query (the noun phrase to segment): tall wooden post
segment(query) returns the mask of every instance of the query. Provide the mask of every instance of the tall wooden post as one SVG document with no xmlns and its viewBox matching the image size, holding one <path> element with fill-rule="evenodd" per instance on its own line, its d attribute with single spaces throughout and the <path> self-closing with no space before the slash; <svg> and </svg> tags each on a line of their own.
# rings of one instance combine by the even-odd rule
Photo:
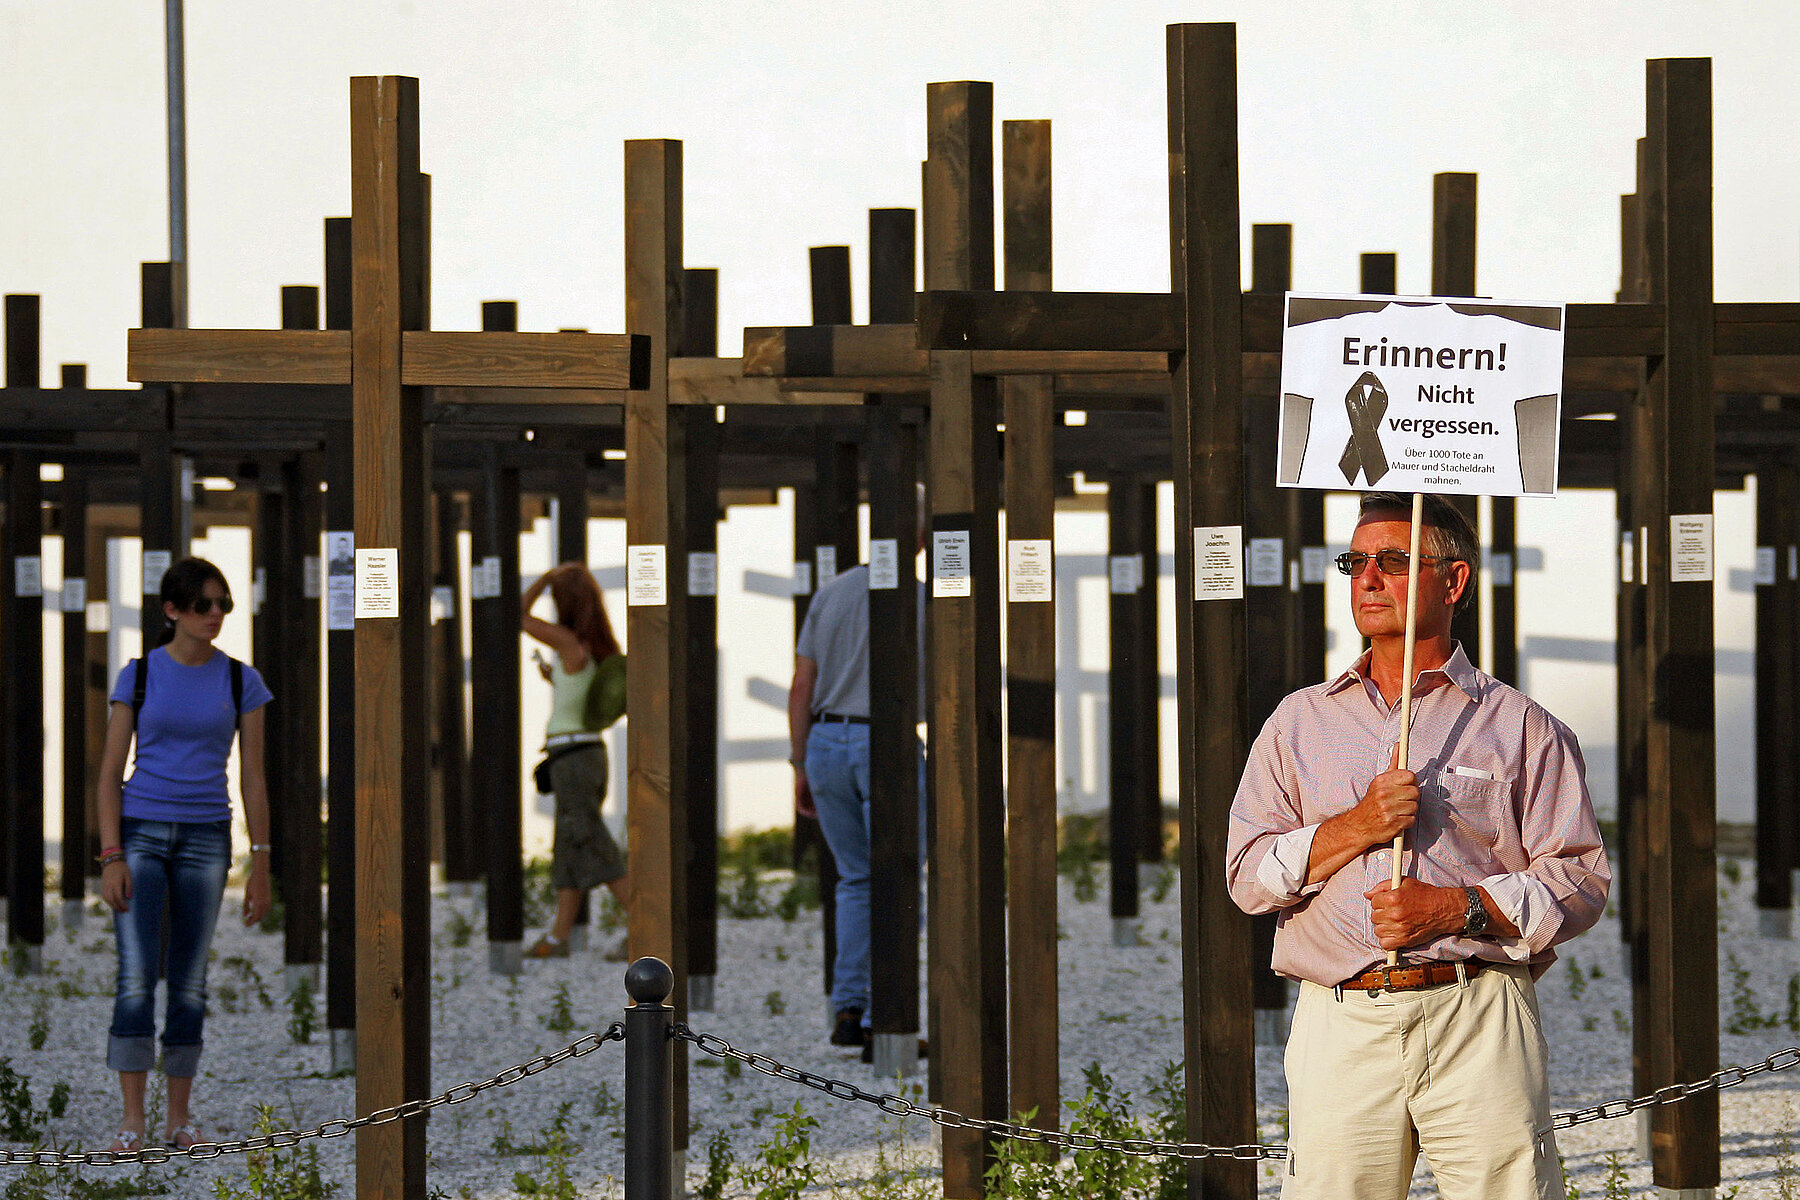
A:
<svg viewBox="0 0 1800 1200">
<path fill-rule="evenodd" d="M 325 1012 L 333 1071 L 350 1069 L 356 1061 L 356 816 L 356 696 L 355 623 L 340 620 L 326 632 L 327 775 L 326 804 L 327 867 Z M 353 434 L 348 424 L 327 429 L 325 519 L 328 536 L 349 535 L 353 548 L 355 533 Z"/>
<path fill-rule="evenodd" d="M 427 805 L 429 770 L 428 723 L 417 719 L 416 698 L 427 694 L 428 559 L 424 525 L 427 466 L 421 392 L 401 386 L 401 333 L 427 327 L 422 182 L 418 170 L 418 81 L 403 77 L 360 77 L 352 80 L 353 393 L 356 545 L 366 569 L 359 572 L 355 638 L 358 711 L 356 748 L 358 1112 L 365 1113 L 426 1095 L 430 1084 L 429 943 Z M 425 1124 L 417 1119 L 358 1130 L 357 1194 L 365 1200 L 423 1200 L 425 1193 Z"/>
<path fill-rule="evenodd" d="M 486 588 L 474 601 L 472 658 L 476 678 L 481 680 L 482 719 L 474 726 L 471 759 L 480 772 L 475 781 L 485 836 L 484 856 L 487 876 L 487 934 L 492 972 L 509 975 L 519 973 L 524 933 L 520 705 L 519 592 L 520 474 L 517 464 L 503 457 L 499 445 L 489 445 L 482 469 L 483 490 L 480 511 L 471 513 L 474 526 L 484 534 L 477 552 L 485 567 Z M 490 318 L 484 304 L 484 324 Z"/>
<path fill-rule="evenodd" d="M 1791 456 L 1769 453 L 1757 472 L 1756 541 L 1757 545 L 1756 610 L 1756 902 L 1762 935 L 1779 938 L 1792 937 L 1793 878 L 1800 827 L 1792 742 L 1796 710 L 1796 608 L 1800 606 L 1800 588 L 1789 569 L 1790 550 L 1800 538 L 1800 472 Z"/>
<path fill-rule="evenodd" d="M 319 541 L 323 526 L 322 463 L 316 453 L 288 459 L 282 466 L 284 504 L 281 553 L 290 565 L 292 588 L 284 606 L 279 655 L 287 668 L 282 707 L 270 715 L 283 725 L 286 750 L 281 777 L 270 776 L 272 805 L 284 831 L 284 962 L 289 992 L 302 984 L 317 990 L 323 953 L 323 906 L 321 871 L 321 611 L 324 577 Z M 321 295 L 316 287 L 286 286 L 281 293 L 283 329 L 319 329 Z"/>
<path fill-rule="evenodd" d="M 839 452 L 829 426 L 813 429 L 813 468 L 808 485 L 797 485 L 794 490 L 794 637 L 798 643 L 815 592 L 838 568 L 838 551 L 844 517 L 841 498 Z M 834 988 L 837 947 L 837 888 L 840 881 L 837 865 L 818 818 L 794 814 L 793 864 L 796 871 L 802 870 L 809 854 L 814 861 L 821 903 L 821 989 L 828 1000 Z M 848 248 L 842 246 L 812 247 L 808 254 L 812 324 L 819 326 L 851 324 Z M 811 416 L 820 422 L 826 415 L 815 411 Z"/>
<path fill-rule="evenodd" d="M 688 544 L 683 569 L 686 578 L 687 734 L 689 751 L 686 757 L 688 843 L 686 894 L 690 1007 L 711 1012 L 718 965 L 717 905 L 719 818 L 719 651 L 717 569 L 721 428 L 713 407 L 691 404 L 680 409 L 685 453 L 685 487 L 681 500 Z"/>
<path fill-rule="evenodd" d="M 1647 953 L 1633 963 L 1637 985 L 1647 987 L 1650 1030 L 1649 1087 L 1707 1077 L 1718 1065 L 1715 729 L 1712 534 L 1714 468 L 1711 63 L 1708 59 L 1657 59 L 1647 65 L 1648 192 L 1644 196 L 1651 301 L 1665 305 L 1664 345 L 1649 374 L 1646 413 L 1653 452 L 1640 527 L 1648 530 L 1645 608 L 1649 678 L 1643 915 Z M 1652 1110 L 1653 1177 L 1658 1187 L 1689 1192 L 1716 1187 L 1720 1177 L 1719 1111 L 1716 1093 Z"/>
<path fill-rule="evenodd" d="M 686 609 L 688 670 L 687 783 L 688 794 L 687 929 L 690 1007 L 697 1011 L 712 1011 L 718 964 L 719 737 L 717 528 L 721 515 L 719 500 L 720 453 L 723 430 L 713 407 L 686 405 L 683 443 L 687 452 L 683 522 L 688 536 Z M 683 322 L 678 351 L 684 357 L 717 357 L 717 269 L 686 268 L 683 272 Z"/>
<path fill-rule="evenodd" d="M 1011 376 L 1002 380 L 1007 540 L 1007 811 L 1010 1109 L 1014 1114 L 1036 1111 L 1035 1124 L 1051 1129 L 1060 1125 L 1057 831 L 1057 797 L 1055 751 L 1054 454 L 1055 409 L 1053 379 L 1041 376 Z M 1007 291 L 1053 291 L 1052 128 L 1047 119 L 1002 123 L 1002 196 L 1005 285 Z M 1022 571 L 1029 557 L 1042 574 L 1033 580 L 1013 579 L 1014 563 Z"/>
<path fill-rule="evenodd" d="M 922 811 L 920 750 L 916 730 L 920 714 L 921 612 L 915 563 L 921 512 L 916 491 L 919 475 L 918 414 L 886 403 L 871 412 L 867 468 L 872 569 L 877 553 L 893 553 L 892 581 L 871 570 L 870 627 L 890 632 L 870 642 L 870 678 L 887 681 L 870 696 L 870 884 L 872 894 L 886 898 L 871 910 L 871 1026 L 875 1072 L 884 1078 L 917 1071 L 916 1037 L 921 1027 L 919 986 Z M 871 209 L 869 216 L 869 315 L 872 323 L 906 323 L 912 321 L 917 263 L 915 209 Z"/>
<path fill-rule="evenodd" d="M 108 567 L 111 528 L 98 521 L 88 520 L 86 533 L 87 599 L 95 618 L 86 621 L 84 682 L 85 704 L 85 763 L 97 763 L 104 746 L 105 728 L 110 711 L 110 695 L 113 684 L 110 653 L 112 598 Z M 97 887 L 99 842 L 97 815 L 93 806 L 92 792 L 88 790 L 85 795 L 90 820 L 85 841 L 84 864 Z M 124 583 L 125 594 L 134 594 L 137 584 L 129 580 Z"/>
<path fill-rule="evenodd" d="M 669 413 L 668 359 L 683 326 L 682 145 L 677 140 L 628 140 L 625 145 L 626 311 L 628 333 L 648 336 L 651 343 L 648 386 L 627 396 L 625 409 L 628 606 L 628 822 L 634 902 L 629 931 L 630 956 L 660 956 L 675 972 L 672 999 L 678 1021 L 687 1014 L 686 847 L 686 687 L 685 572 L 671 571 L 670 564 L 685 563 L 686 541 L 680 498 L 684 489 L 680 424 Z M 678 1154 L 687 1148 L 686 1053 L 675 1046 L 675 1135 Z"/>
<path fill-rule="evenodd" d="M 1615 504 L 1618 529 L 1618 591 L 1616 615 L 1616 809 L 1617 835 L 1614 894 L 1619 917 L 1623 971 L 1635 979 L 1631 960 L 1641 951 L 1639 909 L 1641 900 L 1643 784 L 1646 772 L 1644 706 L 1646 695 L 1643 555 L 1645 538 L 1637 517 L 1643 505 L 1635 496 L 1651 469 L 1647 457 L 1642 364 L 1638 392 L 1620 409 L 1621 439 L 1615 462 Z M 1616 298 L 1620 302 L 1643 302 L 1649 296 L 1641 194 L 1621 196 L 1621 286 Z M 1643 989 L 1633 986 L 1634 1087 L 1648 1078 L 1645 1050 L 1649 1024 Z M 1648 189 L 1643 142 L 1640 138 L 1637 151 L 1639 192 Z"/>
<path fill-rule="evenodd" d="M 1246 397 L 1244 411 L 1246 547 L 1249 553 L 1245 597 L 1248 644 L 1256 647 L 1260 669 L 1248 676 L 1247 730 L 1259 731 L 1286 694 L 1317 679 L 1298 682 L 1296 664 L 1285 657 L 1299 624 L 1297 587 L 1291 590 L 1289 562 L 1293 552 L 1287 538 L 1293 490 L 1276 487 L 1280 390 L 1261 381 Z M 1278 914 L 1252 916 L 1253 993 L 1257 1042 L 1277 1047 L 1286 1043 L 1288 984 L 1270 968 Z M 1280 294 L 1289 290 L 1291 278 L 1291 225 L 1253 225 L 1251 293 Z M 1308 490 L 1303 493 L 1322 505 L 1322 494 Z"/>
<path fill-rule="evenodd" d="M 61 725 L 63 789 L 60 887 L 65 929 L 75 929 L 82 923 L 89 833 L 87 744 L 88 738 L 86 605 L 88 594 L 88 468 L 65 462 L 58 522 L 63 546 L 63 582 L 60 596 L 63 694 Z M 104 575 L 104 558 L 93 569 Z"/>
<path fill-rule="evenodd" d="M 1168 64 L 1173 288 L 1184 295 L 1183 350 L 1174 373 L 1170 406 L 1176 495 L 1177 657 L 1184 1025 L 1189 1138 L 1210 1143 L 1237 1144 L 1255 1141 L 1255 1083 L 1250 922 L 1221 887 L 1230 804 L 1248 751 L 1246 631 L 1241 574 L 1239 546 L 1244 519 L 1244 473 L 1235 26 L 1218 23 L 1173 25 L 1168 29 Z M 1189 1170 L 1189 1195 L 1248 1199 L 1256 1194 L 1253 1164 L 1210 1158 Z"/>
<path fill-rule="evenodd" d="M 435 570 L 433 578 L 436 622 L 432 631 L 438 768 L 445 824 L 444 875 L 455 888 L 466 889 L 482 876 L 483 863 L 479 849 L 482 818 L 475 802 L 475 783 L 468 753 L 467 688 L 467 661 L 463 647 L 463 597 L 461 562 L 461 531 L 469 524 L 467 499 L 453 488 L 442 486 L 435 489 Z"/>
<path fill-rule="evenodd" d="M 1133 706 L 1139 726 L 1134 741 L 1137 754 L 1140 804 L 1138 851 L 1141 864 L 1162 864 L 1166 858 L 1164 842 L 1164 811 L 1162 801 L 1160 631 L 1160 576 L 1158 480 L 1141 479 L 1135 484 L 1142 494 L 1137 506 L 1140 520 L 1139 545 L 1143 547 L 1143 572 L 1135 599 L 1139 670 L 1134 673 L 1137 690 Z"/>
<path fill-rule="evenodd" d="M 39 971 L 45 930 L 43 903 L 43 732 L 42 519 L 39 457 L 17 449 L 7 454 L 4 544 L 0 548 L 0 587 L 6 590 L 5 618 L 0 623 L 0 663 L 9 682 L 5 741 L 7 798 L 4 818 L 9 830 L 7 941 L 25 955 L 27 970 Z M 5 382 L 7 387 L 40 387 L 39 296 L 10 295 L 5 298 Z"/>
<path fill-rule="evenodd" d="M 872 411 L 868 461 L 871 565 L 885 545 L 892 552 L 892 582 L 871 571 L 869 626 L 884 633 L 870 640 L 870 678 L 884 682 L 870 693 L 870 883 L 872 895 L 882 899 L 871 909 L 871 1026 L 876 1074 L 886 1077 L 914 1074 L 918 1064 L 916 1037 L 920 1029 L 919 1006 L 921 795 L 917 722 L 919 718 L 920 614 L 914 550 L 918 541 L 918 433 L 915 417 L 892 406 Z"/>
<path fill-rule="evenodd" d="M 144 481 L 140 511 L 140 529 L 142 574 L 140 620 L 142 647 L 146 652 L 157 644 L 165 624 L 160 601 L 160 576 L 176 560 L 186 555 L 186 545 L 179 545 L 177 492 L 180 476 L 175 460 L 172 432 L 167 428 L 140 435 L 141 469 Z M 141 325 L 147 329 L 176 327 L 177 270 L 168 263 L 144 263 L 141 267 Z"/>
<path fill-rule="evenodd" d="M 326 632 L 327 776 L 327 908 L 326 1018 L 333 1071 L 352 1069 L 357 1060 L 356 1032 L 357 890 L 356 811 L 357 681 L 354 609 L 350 620 Z M 351 330 L 354 291 L 351 219 L 339 217 L 324 220 L 323 324 L 327 330 Z M 347 534 L 355 547 L 355 463 L 353 427 L 339 422 L 326 428 L 326 531 Z"/>
<path fill-rule="evenodd" d="M 1006 1116 L 1007 1029 L 999 608 L 997 554 L 998 477 L 997 388 L 992 378 L 974 376 L 969 351 L 934 351 L 930 353 L 931 401 L 930 506 L 932 755 L 936 810 L 934 857 L 939 890 L 932 911 L 931 987 L 935 998 L 934 1054 L 957 1066 L 942 1075 L 943 1103 L 958 1112 L 992 1118 Z M 986 83 L 959 82 L 929 84 L 925 181 L 925 289 L 992 290 L 994 278 L 992 85 Z M 980 1197 L 990 1152 L 985 1139 L 965 1131 L 944 1131 L 944 1188 L 946 1197 Z"/>
<path fill-rule="evenodd" d="M 318 988 L 323 951 L 323 917 L 321 883 L 321 759 L 320 626 L 323 573 L 319 553 L 322 524 L 321 465 L 317 453 L 288 458 L 282 469 L 284 494 L 282 552 L 289 565 L 290 593 L 282 609 L 280 652 L 284 662 L 283 700 L 288 710 L 270 714 L 283 725 L 284 758 L 280 777 L 271 777 L 273 801 L 284 831 L 284 961 L 289 992 L 300 985 Z"/>
<path fill-rule="evenodd" d="M 1141 693 L 1138 676 L 1143 670 L 1139 594 L 1146 571 L 1142 513 L 1143 489 L 1135 478 L 1121 476 L 1109 480 L 1107 506 L 1109 537 L 1109 795 L 1110 905 L 1114 946 L 1131 946 L 1138 942 L 1140 842 L 1144 836 L 1140 770 L 1143 760 L 1136 744 L 1141 728 L 1138 704 Z"/>
<path fill-rule="evenodd" d="M 1476 295 L 1476 176 L 1471 173 L 1446 172 L 1434 176 L 1432 295 L 1469 298 Z M 1484 663 L 1481 642 L 1481 605 L 1478 587 L 1466 607 L 1452 618 L 1452 636 L 1460 642 L 1470 662 L 1480 668 Z M 1479 530 L 1478 498 L 1470 494 L 1447 497 L 1466 516 L 1473 528 Z M 1478 571 L 1479 563 L 1470 566 Z"/>
<path fill-rule="evenodd" d="M 294 708 L 287 690 L 293 668 L 284 652 L 284 640 L 291 632 L 290 609 L 297 601 L 299 586 L 297 564 L 286 541 L 291 523 L 287 514 L 292 502 L 283 461 L 268 455 L 260 463 L 253 552 L 254 578 L 261 597 L 254 607 L 253 657 L 272 696 L 264 727 L 264 775 L 270 789 L 271 817 L 271 870 L 274 895 L 284 908 L 289 897 L 300 885 L 291 867 L 294 834 L 281 790 L 287 778 L 292 726 L 287 718 Z"/>
<path fill-rule="evenodd" d="M 1519 559 L 1517 540 L 1517 499 L 1510 496 L 1490 497 L 1489 569 L 1488 573 L 1490 641 L 1489 670 L 1496 678 L 1515 687 L 1520 683 L 1516 578 Z"/>
</svg>

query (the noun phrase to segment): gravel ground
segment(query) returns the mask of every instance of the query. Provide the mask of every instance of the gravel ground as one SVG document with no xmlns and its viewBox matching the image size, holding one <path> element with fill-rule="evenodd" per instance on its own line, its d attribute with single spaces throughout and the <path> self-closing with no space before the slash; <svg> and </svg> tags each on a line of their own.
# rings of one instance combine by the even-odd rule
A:
<svg viewBox="0 0 1800 1200">
<path fill-rule="evenodd" d="M 521 979 L 490 976 L 477 901 L 439 893 L 434 902 L 433 1085 L 436 1090 L 488 1076 L 614 1020 L 623 1001 L 621 969 L 591 950 L 567 960 L 528 963 Z M 1062 913 L 1062 1065 L 1065 1095 L 1080 1093 L 1083 1068 L 1097 1060 L 1130 1098 L 1133 1115 L 1150 1115 L 1149 1086 L 1181 1049 L 1176 889 L 1145 905 L 1140 947 L 1114 948 L 1102 874 L 1097 900 L 1077 901 L 1065 880 Z M 353 1080 L 330 1077 L 325 1033 L 299 1045 L 289 1033 L 292 1010 L 283 993 L 280 938 L 244 930 L 227 917 L 215 941 L 208 1047 L 196 1089 L 196 1113 L 215 1138 L 252 1133 L 258 1105 L 270 1105 L 277 1128 L 303 1129 L 353 1112 Z M 433 1115 L 429 1135 L 430 1182 L 435 1196 L 492 1198 L 534 1194 L 525 1188 L 549 1178 L 549 1159 L 517 1150 L 542 1143 L 559 1113 L 576 1152 L 566 1163 L 579 1195 L 620 1195 L 622 1055 L 613 1046 Z M 0 1056 L 27 1080 L 39 1108 L 58 1082 L 70 1087 L 67 1111 L 45 1125 L 46 1138 L 61 1146 L 105 1147 L 117 1116 L 115 1084 L 102 1067 L 114 958 L 109 922 L 90 914 L 79 927 L 53 930 L 42 976 L 0 979 Z M 710 1138 L 723 1129 L 740 1168 L 771 1140 L 777 1120 L 797 1102 L 820 1121 L 810 1138 L 821 1185 L 845 1194 L 929 1195 L 937 1180 L 930 1128 L 694 1057 L 689 1186 L 700 1184 Z M 827 1046 L 817 914 L 723 921 L 717 1011 L 693 1014 L 693 1027 L 808 1069 L 873 1086 L 853 1052 Z M 1629 1004 L 1615 919 L 1570 944 L 1538 988 L 1552 1051 L 1553 1104 L 1562 1111 L 1630 1092 Z M 1736 882 L 1728 859 L 1721 881 L 1721 1007 L 1725 1019 L 1749 1030 L 1723 1034 L 1722 1061 L 1746 1064 L 1800 1040 L 1800 946 L 1759 937 L 1747 863 Z M 1761 1075 L 1722 1094 L 1725 1197 L 1788 1197 L 1800 1189 L 1800 1153 L 1791 1147 L 1800 1107 L 1800 1071 Z M 1649 1170 L 1636 1151 L 1636 1121 L 1630 1117 L 1565 1131 L 1559 1141 L 1573 1185 L 1583 1196 L 1604 1196 L 1612 1155 L 1633 1196 L 1650 1188 Z M 246 1164 L 240 1158 L 154 1168 L 176 1196 L 213 1195 L 214 1180 L 244 1188 Z M 1258 1050 L 1259 1117 L 1264 1140 L 1280 1140 L 1286 1100 L 1278 1047 Z M 344 1198 L 353 1194 L 353 1138 L 316 1144 L 318 1171 Z M 1276 1167 L 1263 1166 L 1264 1195 L 1276 1192 Z M 0 1187 L 18 1182 L 18 1168 L 0 1168 Z M 1414 1194 L 1436 1194 L 1421 1167 Z M 735 1174 L 726 1195 L 753 1194 Z M 554 1030 L 560 1007 L 577 1024 Z M 773 901 L 781 882 L 771 878 L 764 892 Z"/>
</svg>

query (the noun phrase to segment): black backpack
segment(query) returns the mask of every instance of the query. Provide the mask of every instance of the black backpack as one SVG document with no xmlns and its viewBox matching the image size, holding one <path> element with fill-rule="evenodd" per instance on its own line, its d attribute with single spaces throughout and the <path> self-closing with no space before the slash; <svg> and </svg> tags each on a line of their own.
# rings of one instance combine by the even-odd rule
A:
<svg viewBox="0 0 1800 1200">
<path fill-rule="evenodd" d="M 147 654 L 134 660 L 134 672 L 132 709 L 134 731 L 146 697 L 148 674 L 146 667 Z M 230 682 L 235 718 L 235 728 L 241 729 L 241 705 L 243 690 L 243 663 L 231 656 L 227 655 L 230 673 Z"/>
</svg>

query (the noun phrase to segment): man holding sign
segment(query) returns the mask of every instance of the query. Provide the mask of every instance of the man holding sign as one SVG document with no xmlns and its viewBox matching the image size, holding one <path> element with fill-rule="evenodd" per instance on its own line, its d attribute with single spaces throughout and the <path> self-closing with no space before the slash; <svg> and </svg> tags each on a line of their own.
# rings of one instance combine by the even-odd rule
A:
<svg viewBox="0 0 1800 1200">
<path fill-rule="evenodd" d="M 1371 648 L 1337 679 L 1287 696 L 1256 738 L 1232 809 L 1225 874 L 1234 901 L 1249 913 L 1281 912 L 1271 966 L 1302 984 L 1287 1052 L 1291 1126 L 1284 1197 L 1403 1198 L 1422 1149 L 1445 1197 L 1555 1197 L 1561 1194 L 1534 980 L 1555 960 L 1552 947 L 1590 928 L 1604 908 L 1610 876 L 1575 736 L 1541 706 L 1477 669 L 1450 634 L 1452 615 L 1472 598 L 1480 545 L 1465 516 L 1435 493 L 1553 494 L 1563 318 L 1560 306 L 1289 295 L 1278 480 L 1285 486 L 1399 485 L 1409 492 L 1367 492 L 1350 550 L 1336 561 L 1351 581 L 1352 616 Z"/>
<path fill-rule="evenodd" d="M 1271 965 L 1303 983 L 1287 1052 L 1291 1129 L 1286 1197 L 1403 1198 L 1422 1148 L 1446 1197 L 1551 1197 L 1560 1195 L 1559 1165 L 1549 1126 L 1546 1056 L 1532 983 L 1556 957 L 1550 948 L 1590 928 L 1605 906 L 1610 873 L 1573 734 L 1540 706 L 1474 667 L 1450 634 L 1451 616 L 1471 590 L 1478 545 L 1465 517 L 1441 498 L 1427 499 L 1418 575 L 1410 768 L 1394 765 L 1401 732 L 1410 496 L 1371 492 L 1340 570 L 1351 576 L 1353 617 L 1372 647 L 1337 679 L 1287 696 L 1252 747 L 1232 813 L 1226 875 L 1234 900 L 1249 913 L 1282 911 Z M 1403 833 L 1410 842 L 1401 885 L 1391 885 L 1391 840 Z M 1399 967 L 1382 965 L 1395 949 L 1405 954 Z"/>
</svg>

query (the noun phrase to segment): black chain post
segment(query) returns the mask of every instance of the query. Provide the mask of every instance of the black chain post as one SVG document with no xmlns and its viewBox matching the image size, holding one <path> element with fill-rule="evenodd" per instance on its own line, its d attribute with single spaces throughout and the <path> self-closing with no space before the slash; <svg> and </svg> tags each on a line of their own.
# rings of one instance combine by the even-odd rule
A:
<svg viewBox="0 0 1800 1200">
<path fill-rule="evenodd" d="M 673 1200 L 673 1008 L 666 1003 L 675 982 L 671 968 L 659 958 L 647 957 L 634 961 L 626 971 L 625 984 L 632 1003 L 625 1011 L 625 1200 Z"/>
</svg>

